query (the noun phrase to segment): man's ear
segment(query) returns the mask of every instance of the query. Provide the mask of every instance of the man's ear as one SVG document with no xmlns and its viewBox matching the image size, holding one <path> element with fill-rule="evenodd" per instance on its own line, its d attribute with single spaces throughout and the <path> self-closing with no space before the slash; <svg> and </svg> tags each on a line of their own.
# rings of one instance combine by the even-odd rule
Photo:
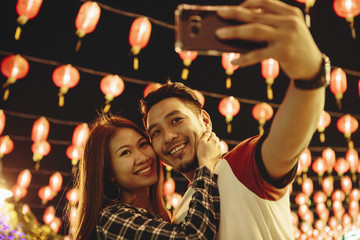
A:
<svg viewBox="0 0 360 240">
<path fill-rule="evenodd" d="M 212 129 L 212 124 L 210 116 L 206 111 L 202 109 L 201 112 L 201 118 L 203 123 L 206 128 L 208 128 Z"/>
</svg>

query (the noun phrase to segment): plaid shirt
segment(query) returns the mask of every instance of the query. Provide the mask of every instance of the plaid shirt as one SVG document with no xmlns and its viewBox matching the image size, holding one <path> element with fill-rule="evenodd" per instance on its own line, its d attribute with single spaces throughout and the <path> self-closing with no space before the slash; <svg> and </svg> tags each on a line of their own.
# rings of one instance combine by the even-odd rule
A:
<svg viewBox="0 0 360 240">
<path fill-rule="evenodd" d="M 148 213 L 145 209 L 133 207 L 127 204 L 121 203 L 115 204 L 102 210 L 100 216 L 96 229 L 98 239 L 103 239 L 107 240 L 114 239 L 144 239 L 149 240 L 154 239 L 215 239 L 219 224 L 220 210 L 220 201 L 217 183 L 217 175 L 212 174 L 206 167 L 201 167 L 197 169 L 192 185 L 196 189 L 189 206 L 189 210 L 184 222 L 177 224 L 170 223 L 155 215 Z"/>
</svg>

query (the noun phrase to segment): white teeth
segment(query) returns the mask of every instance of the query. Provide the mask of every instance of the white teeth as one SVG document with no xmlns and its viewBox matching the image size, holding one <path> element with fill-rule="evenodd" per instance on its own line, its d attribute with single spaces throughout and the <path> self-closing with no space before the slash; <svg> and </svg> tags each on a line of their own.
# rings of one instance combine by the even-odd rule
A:
<svg viewBox="0 0 360 240">
<path fill-rule="evenodd" d="M 138 172 L 137 171 L 137 175 L 141 175 L 151 170 L 151 167 L 149 167 L 147 168 L 142 170 Z"/>
<path fill-rule="evenodd" d="M 185 147 L 185 144 L 182 144 L 177 147 L 173 149 L 169 152 L 170 154 L 171 155 L 172 155 L 179 151 Z"/>
</svg>

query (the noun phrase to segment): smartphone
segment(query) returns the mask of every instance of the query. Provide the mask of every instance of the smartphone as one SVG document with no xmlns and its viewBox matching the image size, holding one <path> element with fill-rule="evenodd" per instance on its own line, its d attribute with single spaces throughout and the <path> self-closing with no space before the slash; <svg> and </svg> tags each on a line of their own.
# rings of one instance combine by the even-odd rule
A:
<svg viewBox="0 0 360 240">
<path fill-rule="evenodd" d="M 266 46 L 266 43 L 241 40 L 222 40 L 216 37 L 215 30 L 221 27 L 242 24 L 238 22 L 224 20 L 217 16 L 217 10 L 223 6 L 216 6 L 196 5 L 186 4 L 179 4 L 175 11 L 175 52 L 188 51 L 197 51 L 199 55 L 206 55 L 219 56 L 226 52 L 244 53 L 256 49 L 261 48 Z"/>
</svg>

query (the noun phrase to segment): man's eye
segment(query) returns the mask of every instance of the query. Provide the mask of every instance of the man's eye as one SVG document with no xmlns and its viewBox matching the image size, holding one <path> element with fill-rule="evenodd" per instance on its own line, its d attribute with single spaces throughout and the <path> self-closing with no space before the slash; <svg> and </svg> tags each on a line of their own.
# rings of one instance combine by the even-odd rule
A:
<svg viewBox="0 0 360 240">
<path fill-rule="evenodd" d="M 156 130 L 151 134 L 151 138 L 152 138 L 160 133 L 160 130 Z"/>
<path fill-rule="evenodd" d="M 179 122 L 179 121 L 183 119 L 181 118 L 176 118 L 172 120 L 172 124 Z"/>
<path fill-rule="evenodd" d="M 129 154 L 132 152 L 129 150 L 123 150 L 125 151 L 121 152 L 120 156 L 124 156 Z"/>
</svg>

